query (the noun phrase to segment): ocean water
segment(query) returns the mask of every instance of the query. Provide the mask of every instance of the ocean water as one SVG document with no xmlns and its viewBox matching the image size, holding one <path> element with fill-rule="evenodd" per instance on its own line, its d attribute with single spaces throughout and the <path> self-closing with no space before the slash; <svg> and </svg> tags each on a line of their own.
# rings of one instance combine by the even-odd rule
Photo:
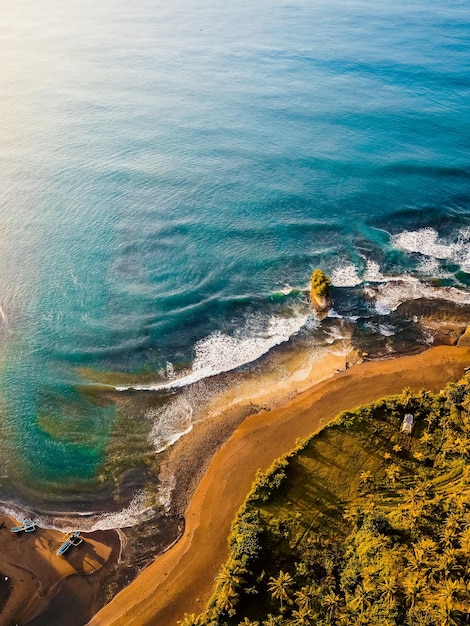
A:
<svg viewBox="0 0 470 626">
<path fill-rule="evenodd" d="M 110 513 L 104 524 L 134 523 L 145 506 L 145 482 L 149 456 L 161 453 L 192 426 L 194 393 L 180 394 L 194 383 L 243 368 L 301 336 L 311 344 L 334 345 L 344 319 L 355 325 L 356 339 L 370 350 L 386 344 L 389 353 L 428 341 L 427 334 L 410 327 L 422 311 L 451 309 L 463 317 L 470 301 L 470 12 L 465 1 L 376 3 L 369 0 L 261 0 L 254 2 L 115 0 L 1 0 L 0 113 L 3 140 L 0 155 L 0 502 L 16 510 Z M 332 278 L 334 307 L 322 330 L 303 293 L 313 269 L 320 267 Z"/>
</svg>

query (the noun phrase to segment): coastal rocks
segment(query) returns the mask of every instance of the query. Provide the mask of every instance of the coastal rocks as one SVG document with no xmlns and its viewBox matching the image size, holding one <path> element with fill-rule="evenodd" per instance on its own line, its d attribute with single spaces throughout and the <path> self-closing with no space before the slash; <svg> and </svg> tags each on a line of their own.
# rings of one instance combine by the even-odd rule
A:
<svg viewBox="0 0 470 626">
<path fill-rule="evenodd" d="M 423 327 L 432 335 L 434 344 L 439 345 L 470 345 L 470 335 L 467 336 L 469 340 L 467 344 L 463 343 L 461 344 L 460 341 L 465 331 L 465 328 L 455 323 L 441 323 L 438 321 L 428 320 L 420 320 Z"/>
<path fill-rule="evenodd" d="M 320 320 L 325 319 L 332 304 L 331 298 L 329 296 L 330 279 L 326 276 L 322 270 L 316 269 L 311 276 L 310 289 L 310 297 L 312 306 Z"/>
<path fill-rule="evenodd" d="M 465 331 L 460 337 L 457 343 L 458 346 L 461 346 L 470 347 L 470 326 L 468 326 Z"/>
<path fill-rule="evenodd" d="M 470 311 L 468 307 L 454 302 L 434 299 L 434 300 L 419 299 L 404 303 L 398 307 L 397 311 L 406 318 L 415 320 L 432 338 L 434 344 L 441 345 L 462 345 L 466 346 L 470 345 Z"/>
</svg>

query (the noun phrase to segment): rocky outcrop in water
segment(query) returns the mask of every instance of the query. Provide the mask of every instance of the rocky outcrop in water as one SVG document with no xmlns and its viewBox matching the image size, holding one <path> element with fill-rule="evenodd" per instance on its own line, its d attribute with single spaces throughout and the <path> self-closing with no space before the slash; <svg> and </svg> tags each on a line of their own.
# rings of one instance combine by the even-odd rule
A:
<svg viewBox="0 0 470 626">
<path fill-rule="evenodd" d="M 319 319 L 324 319 L 326 316 L 332 304 L 330 296 L 329 297 L 330 279 L 326 276 L 322 270 L 316 269 L 311 276 L 310 289 L 310 297 L 313 309 L 314 309 Z"/>
</svg>

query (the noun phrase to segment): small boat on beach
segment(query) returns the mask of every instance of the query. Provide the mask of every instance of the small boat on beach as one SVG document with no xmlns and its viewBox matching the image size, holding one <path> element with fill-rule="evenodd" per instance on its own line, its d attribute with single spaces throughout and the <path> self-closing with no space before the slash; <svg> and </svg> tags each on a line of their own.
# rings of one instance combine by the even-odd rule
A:
<svg viewBox="0 0 470 626">
<path fill-rule="evenodd" d="M 81 544 L 83 540 L 80 536 L 80 531 L 75 531 L 64 535 L 64 541 L 61 545 L 56 552 L 56 555 L 61 556 L 65 554 L 71 547 L 75 547 Z"/>
<path fill-rule="evenodd" d="M 11 532 L 18 533 L 25 531 L 23 532 L 32 532 L 36 530 L 37 525 L 37 521 L 26 518 L 23 523 L 15 527 L 11 528 Z"/>
</svg>

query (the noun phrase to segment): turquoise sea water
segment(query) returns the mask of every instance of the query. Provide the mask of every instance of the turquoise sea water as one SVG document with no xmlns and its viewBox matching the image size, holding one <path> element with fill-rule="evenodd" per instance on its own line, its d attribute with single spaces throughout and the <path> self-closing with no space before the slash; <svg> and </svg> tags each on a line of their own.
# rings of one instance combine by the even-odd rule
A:
<svg viewBox="0 0 470 626">
<path fill-rule="evenodd" d="M 114 441 L 123 414 L 161 450 L 190 425 L 192 407 L 186 403 L 179 413 L 165 408 L 165 397 L 158 398 L 158 410 L 142 406 L 138 390 L 121 401 L 95 390 L 97 381 L 116 386 L 176 388 L 253 361 L 293 335 L 315 325 L 302 292 L 313 269 L 320 266 L 333 278 L 335 307 L 331 319 L 351 318 L 371 341 L 399 335 L 400 326 L 389 313 L 408 298 L 429 297 L 470 304 L 470 12 L 465 1 L 376 3 L 364 0 L 223 2 L 151 1 L 3 0 L 1 16 L 0 119 L 3 131 L 0 159 L 0 274 L 1 408 L 0 499 L 38 510 L 107 510 L 112 500 L 109 486 L 98 482 Z M 363 298 L 366 285 L 388 287 L 374 300 Z M 431 292 L 425 281 L 438 278 L 443 289 Z"/>
</svg>

